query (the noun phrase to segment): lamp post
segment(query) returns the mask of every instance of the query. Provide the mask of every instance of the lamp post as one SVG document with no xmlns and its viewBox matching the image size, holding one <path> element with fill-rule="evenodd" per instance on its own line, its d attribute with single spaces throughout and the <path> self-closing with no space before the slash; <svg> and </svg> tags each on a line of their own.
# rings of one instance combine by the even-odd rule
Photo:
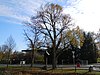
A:
<svg viewBox="0 0 100 75">
<path fill-rule="evenodd" d="M 75 51 L 72 51 L 73 57 L 73 64 L 75 68 L 75 73 L 76 71 L 75 60 Z"/>
<path fill-rule="evenodd" d="M 72 51 L 73 57 L 73 64 L 75 64 L 75 51 Z"/>
</svg>

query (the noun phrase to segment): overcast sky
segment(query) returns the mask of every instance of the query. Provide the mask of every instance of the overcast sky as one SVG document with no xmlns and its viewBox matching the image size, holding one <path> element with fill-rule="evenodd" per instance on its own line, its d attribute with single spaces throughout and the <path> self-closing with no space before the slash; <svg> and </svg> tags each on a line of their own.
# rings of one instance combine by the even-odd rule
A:
<svg viewBox="0 0 100 75">
<path fill-rule="evenodd" d="M 24 21 L 29 21 L 31 16 L 34 15 L 41 5 L 43 5 L 49 2 L 52 3 L 56 3 L 62 6 L 63 8 L 63 13 L 70 14 L 74 20 L 76 25 L 80 26 L 80 28 L 86 30 L 84 31 L 98 32 L 98 31 L 100 28 L 100 20 L 99 22 L 100 14 L 100 3 L 99 5 L 100 1 L 98 0 L 0 0 L 0 45 L 4 44 L 4 43 L 9 36 L 10 36 L 11 34 L 14 39 L 17 45 L 16 49 L 18 50 L 25 49 L 27 48 L 26 44 L 27 44 L 23 35 L 23 31 L 24 27 L 22 23 Z"/>
</svg>

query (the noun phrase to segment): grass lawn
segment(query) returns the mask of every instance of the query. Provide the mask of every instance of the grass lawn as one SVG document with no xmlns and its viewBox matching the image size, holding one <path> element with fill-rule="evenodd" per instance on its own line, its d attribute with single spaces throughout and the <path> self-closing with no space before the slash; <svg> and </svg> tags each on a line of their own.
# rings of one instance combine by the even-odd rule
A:
<svg viewBox="0 0 100 75">
<path fill-rule="evenodd" d="M 77 68 L 76 73 L 74 69 L 61 69 L 49 70 L 45 71 L 47 70 L 41 70 L 40 68 L 36 68 L 24 67 L 17 67 L 9 66 L 8 68 L 6 67 L 0 67 L 0 71 L 3 70 L 8 70 L 12 72 L 22 72 L 22 71 L 26 73 L 35 73 L 33 72 L 37 73 L 35 72 L 39 73 L 37 72 L 47 73 L 51 73 L 49 74 L 56 73 L 64 74 L 75 73 L 87 75 L 86 74 L 92 75 L 90 74 L 96 75 L 100 75 L 100 72 L 92 71 L 93 72 L 88 72 L 88 70 L 78 69 Z M 2 74 L 0 74 L 0 75 L 4 75 Z M 18 75 L 19 75 L 19 74 L 18 73 Z M 45 74 L 44 73 L 44 75 L 45 75 Z"/>
<path fill-rule="evenodd" d="M 100 72 L 96 72 L 96 71 L 89 72 L 88 70 L 78 69 L 77 68 L 76 73 L 74 69 L 57 69 L 55 70 L 51 70 L 46 72 L 55 73 L 67 73 L 65 74 L 69 73 L 67 74 L 72 73 L 74 73 L 85 74 L 83 75 L 87 74 L 91 74 L 100 75 Z"/>
</svg>

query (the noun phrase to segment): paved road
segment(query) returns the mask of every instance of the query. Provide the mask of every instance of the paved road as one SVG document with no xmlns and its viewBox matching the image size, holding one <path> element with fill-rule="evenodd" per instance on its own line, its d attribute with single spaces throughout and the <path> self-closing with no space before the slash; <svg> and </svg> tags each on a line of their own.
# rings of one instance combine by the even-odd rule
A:
<svg viewBox="0 0 100 75">
<path fill-rule="evenodd" d="M 57 68 L 75 68 L 75 65 L 57 65 Z M 96 69 L 100 70 L 100 63 L 95 63 L 97 64 L 91 64 L 95 67 L 93 68 Z M 88 68 L 92 65 L 81 65 L 80 68 L 85 69 L 90 69 Z M 34 64 L 33 67 L 39 67 L 41 68 L 46 65 L 40 64 Z M 11 66 L 22 66 L 19 64 L 15 64 L 13 65 L 8 65 Z M 21 65 L 24 66 L 30 66 L 30 64 L 23 64 L 25 65 Z M 5 64 L 0 64 L 0 66 L 8 66 Z M 48 65 L 48 68 L 51 68 L 52 66 L 53 65 Z"/>
<path fill-rule="evenodd" d="M 57 68 L 74 68 L 76 66 L 74 65 L 57 65 Z M 26 64 L 22 65 L 18 64 L 14 64 L 12 65 L 8 65 L 11 66 L 30 66 L 30 64 Z M 40 64 L 34 64 L 33 67 L 39 67 L 41 68 L 46 65 Z M 87 68 L 91 65 L 81 65 L 82 68 Z M 0 66 L 7 66 L 6 64 L 0 64 Z M 49 68 L 53 66 L 52 65 L 48 65 Z M 100 66 L 100 65 L 99 64 L 99 66 Z"/>
<path fill-rule="evenodd" d="M 68 68 L 72 69 L 75 69 L 75 66 L 76 65 L 57 65 L 57 68 L 60 69 L 70 69 Z M 95 71 L 99 71 L 100 73 L 100 63 L 95 63 L 97 64 L 92 64 L 94 72 Z M 81 65 L 80 68 L 77 68 L 76 66 L 76 69 L 90 69 L 88 68 L 92 65 L 91 64 L 89 65 Z M 41 68 L 46 65 L 40 64 L 34 64 L 33 67 L 37 67 Z M 30 66 L 30 64 L 26 64 L 22 65 L 18 64 L 13 64 L 15 65 L 8 65 L 11 66 Z M 8 66 L 5 64 L 0 64 L 0 66 Z M 52 66 L 53 65 L 48 65 L 48 68 L 51 68 Z"/>
</svg>

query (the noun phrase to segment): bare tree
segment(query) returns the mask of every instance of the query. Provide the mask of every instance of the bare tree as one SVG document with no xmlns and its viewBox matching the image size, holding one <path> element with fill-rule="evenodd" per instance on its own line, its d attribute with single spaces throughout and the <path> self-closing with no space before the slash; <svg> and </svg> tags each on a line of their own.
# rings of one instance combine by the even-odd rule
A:
<svg viewBox="0 0 100 75">
<path fill-rule="evenodd" d="M 34 28 L 34 29 L 30 31 L 32 35 L 33 36 L 29 36 L 29 35 L 24 29 L 24 34 L 29 43 L 28 45 L 31 50 L 31 68 L 33 66 L 35 54 L 35 50 L 39 48 L 40 47 L 39 34 L 38 30 Z"/>
<path fill-rule="evenodd" d="M 43 42 L 42 45 L 43 45 L 48 48 L 48 47 L 52 49 L 52 58 L 53 56 L 52 62 L 53 60 L 52 64 L 52 68 L 54 69 L 56 68 L 57 52 L 59 51 L 59 47 L 63 39 L 62 38 L 63 33 L 68 30 L 69 30 L 70 26 L 72 26 L 72 24 L 71 20 L 72 20 L 69 14 L 63 14 L 63 10 L 61 6 L 57 4 L 46 4 L 45 6 L 41 7 L 41 10 L 37 12 L 37 15 L 36 16 L 31 18 L 31 23 L 28 24 L 28 26 L 32 28 L 34 31 L 34 29 L 38 30 L 41 34 L 41 35 L 40 39 L 41 38 Z"/>
<path fill-rule="evenodd" d="M 10 36 L 5 43 L 6 48 L 5 52 L 7 56 L 7 68 L 10 61 L 10 56 L 12 52 L 13 49 L 15 48 L 16 44 L 13 38 L 11 37 L 13 36 Z"/>
</svg>

